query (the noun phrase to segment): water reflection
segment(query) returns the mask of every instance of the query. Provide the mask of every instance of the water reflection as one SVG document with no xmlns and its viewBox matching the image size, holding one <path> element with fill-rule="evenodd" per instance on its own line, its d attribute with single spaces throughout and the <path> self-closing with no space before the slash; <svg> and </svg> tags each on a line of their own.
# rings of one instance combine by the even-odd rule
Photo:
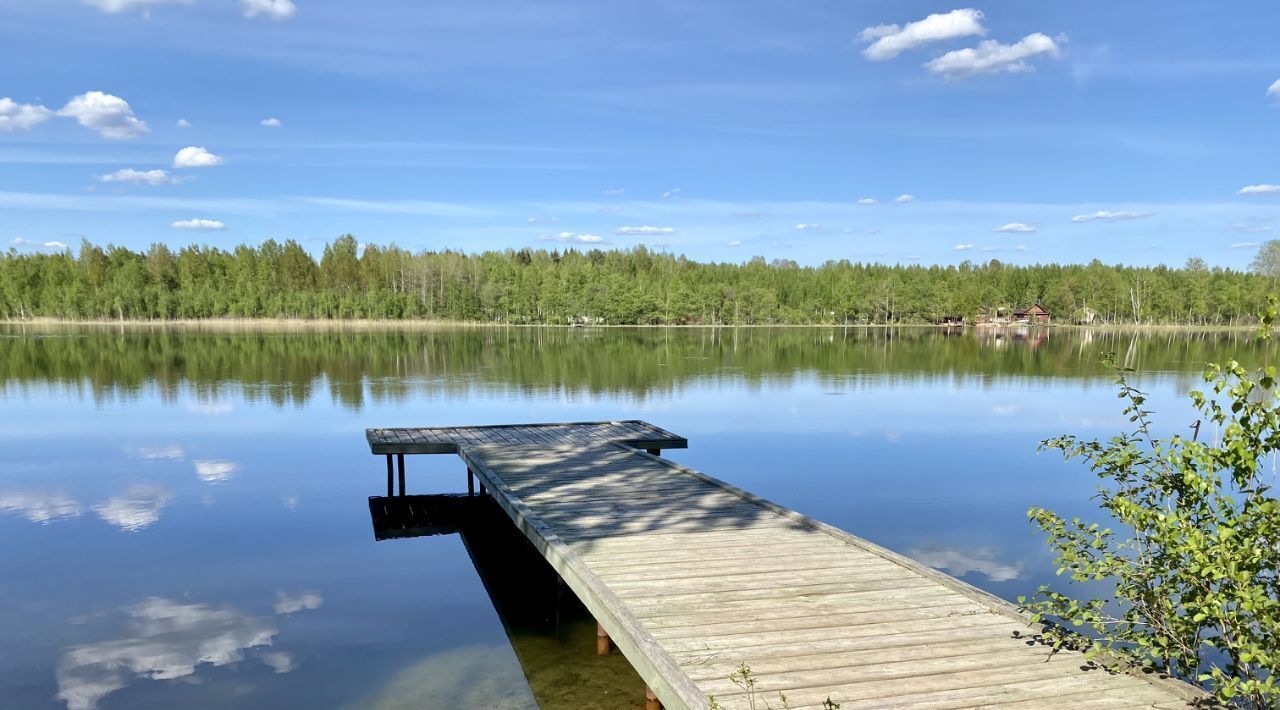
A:
<svg viewBox="0 0 1280 710">
<path fill-rule="evenodd" d="M 35 523 L 46 524 L 61 519 L 79 516 L 83 508 L 79 502 L 60 492 L 24 491 L 15 491 L 11 492 L 0 492 L 0 513 L 18 514 Z"/>
<path fill-rule="evenodd" d="M 620 653 L 596 656 L 596 622 L 540 554 L 489 497 L 459 495 L 426 495 L 395 497 L 371 497 L 368 502 L 376 540 L 459 534 L 503 625 L 537 707 L 547 710 L 586 708 L 635 708 L 643 704 L 644 684 Z M 423 687 L 424 697 L 433 697 L 434 689 Z"/>
<path fill-rule="evenodd" d="M 162 511 L 173 499 L 173 494 L 169 489 L 156 485 L 139 484 L 128 487 L 122 494 L 112 497 L 93 508 L 101 519 L 128 532 L 135 532 L 151 525 L 158 521 Z"/>
<path fill-rule="evenodd" d="M 990 547 L 980 547 L 970 549 L 940 545 L 931 545 L 911 550 L 907 554 L 921 563 L 947 572 L 957 577 L 963 577 L 975 573 L 983 575 L 989 580 L 995 582 L 1005 582 L 1022 578 L 1025 570 L 1020 562 L 1012 564 L 1001 562 L 997 559 L 998 552 Z"/>
<path fill-rule="evenodd" d="M 185 603 L 162 597 L 151 597 L 138 604 L 125 608 L 127 634 L 123 636 L 72 648 L 63 655 L 57 666 L 58 699 L 64 702 L 69 710 L 92 710 L 105 697 L 138 679 L 173 680 L 194 676 L 201 665 L 223 666 L 244 660 L 246 651 L 271 646 L 278 630 L 271 618 L 256 617 L 229 606 L 215 607 L 201 603 Z M 277 673 L 287 672 L 295 667 L 292 656 L 284 652 L 259 653 L 257 658 Z"/>
</svg>

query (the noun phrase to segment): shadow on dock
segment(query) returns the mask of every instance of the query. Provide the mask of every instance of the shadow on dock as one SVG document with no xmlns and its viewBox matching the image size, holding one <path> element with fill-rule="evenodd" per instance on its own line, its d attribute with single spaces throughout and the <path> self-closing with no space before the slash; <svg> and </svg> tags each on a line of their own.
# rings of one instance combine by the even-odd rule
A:
<svg viewBox="0 0 1280 710">
<path fill-rule="evenodd" d="M 490 497 L 440 494 L 368 498 L 375 539 L 381 541 L 420 537 L 458 534 L 493 604 L 536 701 L 542 710 L 555 710 L 587 707 L 618 710 L 643 707 L 645 684 L 620 653 L 596 656 L 596 621 L 526 537 L 518 531 Z"/>
</svg>

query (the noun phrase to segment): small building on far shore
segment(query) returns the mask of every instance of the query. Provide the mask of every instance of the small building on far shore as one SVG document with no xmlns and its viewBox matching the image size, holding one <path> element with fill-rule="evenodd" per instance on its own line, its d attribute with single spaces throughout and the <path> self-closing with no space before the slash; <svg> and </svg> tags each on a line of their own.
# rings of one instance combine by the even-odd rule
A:
<svg viewBox="0 0 1280 710">
<path fill-rule="evenodd" d="M 1022 308 L 1010 310 L 998 307 L 994 308 L 983 306 L 979 309 L 975 319 L 977 325 L 1005 326 L 1017 324 L 1027 324 L 1046 325 L 1051 323 L 1051 314 L 1038 302 L 1029 308 Z"/>
<path fill-rule="evenodd" d="M 1015 322 L 1026 321 L 1036 324 L 1050 324 L 1052 315 L 1037 302 L 1032 307 L 1024 309 L 1016 309 L 1013 314 Z"/>
</svg>

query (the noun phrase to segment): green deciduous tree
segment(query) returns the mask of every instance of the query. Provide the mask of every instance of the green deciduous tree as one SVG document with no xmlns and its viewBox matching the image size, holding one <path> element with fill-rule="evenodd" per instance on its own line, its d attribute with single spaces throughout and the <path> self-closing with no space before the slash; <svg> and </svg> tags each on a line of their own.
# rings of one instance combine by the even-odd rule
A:
<svg viewBox="0 0 1280 710">
<path fill-rule="evenodd" d="M 1043 442 L 1043 448 L 1061 451 L 1067 459 L 1082 458 L 1103 481 L 1098 494 L 1100 505 L 1119 526 L 1115 529 L 1063 517 L 1042 508 L 1032 508 L 1028 515 L 1047 534 L 1062 573 L 1075 582 L 1115 582 L 1111 597 L 1080 600 L 1044 586 L 1025 606 L 1050 625 L 1046 634 L 1055 644 L 1082 643 L 1095 653 L 1100 651 L 1178 676 L 1203 682 L 1223 701 L 1254 708 L 1274 708 L 1280 699 L 1280 502 L 1273 494 L 1275 454 L 1280 450 L 1280 402 L 1276 394 L 1276 368 L 1270 365 L 1253 374 L 1235 361 L 1209 366 L 1204 376 L 1208 392 L 1190 393 L 1206 432 L 1161 439 L 1153 436 L 1145 395 L 1127 382 L 1124 370 L 1117 380 L 1133 430 L 1104 442 L 1065 436 Z M 1262 337 L 1269 338 L 1277 314 L 1274 300 L 1262 319 Z M 1076 636 L 1072 627 L 1087 628 L 1091 636 Z"/>
</svg>

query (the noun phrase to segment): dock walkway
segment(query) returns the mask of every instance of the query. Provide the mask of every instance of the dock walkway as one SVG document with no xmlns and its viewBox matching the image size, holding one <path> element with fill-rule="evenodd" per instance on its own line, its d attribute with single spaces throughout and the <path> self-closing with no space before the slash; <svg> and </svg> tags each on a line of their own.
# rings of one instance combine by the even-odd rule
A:
<svg viewBox="0 0 1280 710">
<path fill-rule="evenodd" d="M 919 563 L 647 451 L 687 446 L 686 440 L 642 421 L 415 429 L 369 429 L 367 435 L 372 452 L 390 457 L 418 453 L 457 453 L 488 492 L 588 608 L 665 708 L 706 708 L 712 695 L 724 709 L 777 705 L 780 691 L 792 708 L 819 707 L 828 696 L 843 708 L 1185 708 L 1200 695 L 1195 688 L 1177 681 L 1089 670 L 1081 653 L 1050 650 L 1034 639 L 1035 629 L 1011 604 Z M 756 678 L 757 704 L 727 677 L 745 662 Z"/>
</svg>

